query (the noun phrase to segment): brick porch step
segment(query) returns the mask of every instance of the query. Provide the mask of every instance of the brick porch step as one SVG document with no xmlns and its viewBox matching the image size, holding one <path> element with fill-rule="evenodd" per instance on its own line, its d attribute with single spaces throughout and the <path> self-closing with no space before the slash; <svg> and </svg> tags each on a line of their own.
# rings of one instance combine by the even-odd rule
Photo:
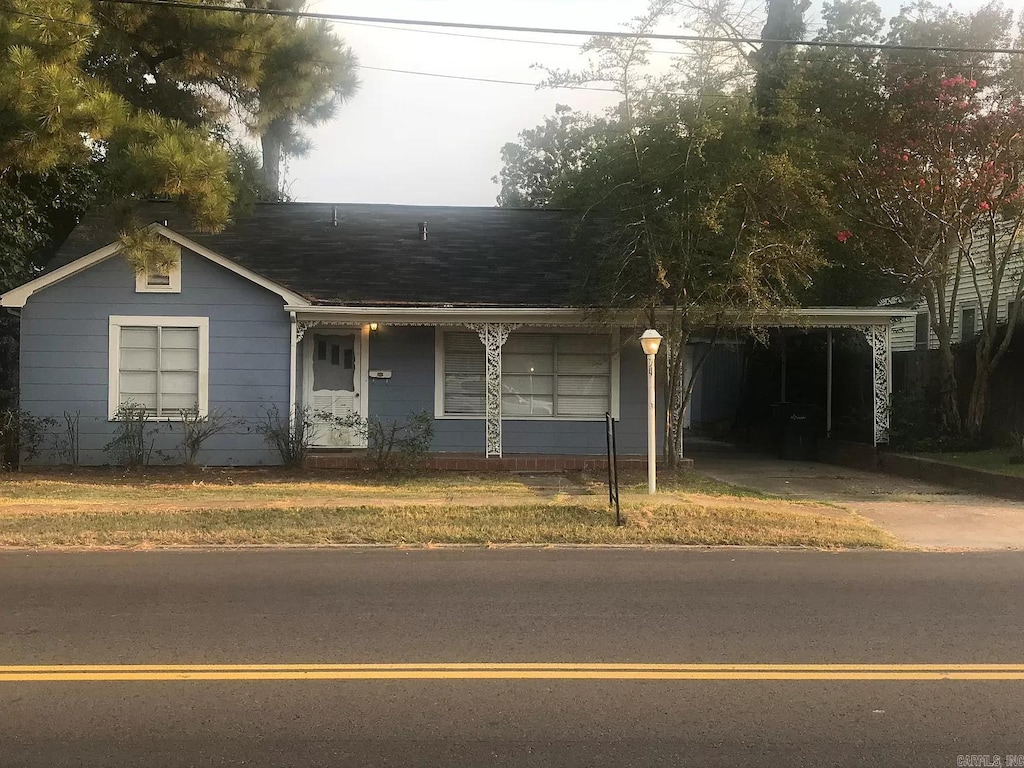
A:
<svg viewBox="0 0 1024 768">
<path fill-rule="evenodd" d="M 434 453 L 427 456 L 421 465 L 424 469 L 437 470 L 480 471 L 562 471 L 566 470 L 589 471 L 607 471 L 607 459 L 603 456 L 556 455 L 546 454 L 527 454 L 508 455 L 501 458 L 487 458 L 478 454 Z M 340 452 L 318 451 L 309 455 L 306 461 L 307 468 L 324 469 L 364 469 L 372 466 L 372 461 L 365 452 Z M 618 466 L 620 470 L 646 470 L 647 464 L 646 456 L 618 456 Z M 693 459 L 681 459 L 681 465 L 686 468 L 692 467 Z"/>
</svg>

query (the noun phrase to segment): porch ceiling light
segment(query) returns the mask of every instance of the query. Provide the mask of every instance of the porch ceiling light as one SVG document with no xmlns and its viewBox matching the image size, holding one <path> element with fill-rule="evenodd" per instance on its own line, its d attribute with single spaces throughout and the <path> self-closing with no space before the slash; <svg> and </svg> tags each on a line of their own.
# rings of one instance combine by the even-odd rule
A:
<svg viewBox="0 0 1024 768">
<path fill-rule="evenodd" d="M 644 352 L 648 356 L 657 355 L 663 336 L 654 329 L 646 329 L 639 339 Z"/>
<path fill-rule="evenodd" d="M 373 322 L 369 323 L 369 329 L 372 333 L 378 330 L 378 323 L 376 322 Z"/>
</svg>

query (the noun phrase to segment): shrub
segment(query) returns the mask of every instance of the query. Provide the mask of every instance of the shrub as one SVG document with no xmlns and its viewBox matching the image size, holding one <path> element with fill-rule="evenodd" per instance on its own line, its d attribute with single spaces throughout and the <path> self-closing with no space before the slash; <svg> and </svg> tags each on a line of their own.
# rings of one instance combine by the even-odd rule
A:
<svg viewBox="0 0 1024 768">
<path fill-rule="evenodd" d="M 1018 464 L 1024 463 L 1024 433 L 1013 431 L 1010 434 L 1010 444 L 1012 453 L 1009 459 L 1009 463 Z"/>
<path fill-rule="evenodd" d="M 147 466 L 153 453 L 153 436 L 159 431 L 157 427 L 150 427 L 151 423 L 148 410 L 143 406 L 129 401 L 119 406 L 114 417 L 117 426 L 114 438 L 104 445 L 103 450 L 111 459 L 113 464 L 130 467 Z"/>
<path fill-rule="evenodd" d="M 183 434 L 180 448 L 185 464 L 191 467 L 196 465 L 199 452 L 204 444 L 210 437 L 240 425 L 240 421 L 230 415 L 230 411 L 215 409 L 204 416 L 200 415 L 198 408 L 180 410 Z"/>
<path fill-rule="evenodd" d="M 49 417 L 36 417 L 27 411 L 16 408 L 0 410 L 0 450 L 2 450 L 2 463 L 4 468 L 17 467 L 24 460 L 31 460 L 38 456 L 48 430 L 56 426 L 57 421 Z"/>
<path fill-rule="evenodd" d="M 351 429 L 365 439 L 375 467 L 378 471 L 393 471 L 411 469 L 418 465 L 430 447 L 433 437 L 433 418 L 427 411 L 413 413 L 404 419 L 381 419 L 375 416 L 364 418 L 356 413 L 341 417 L 319 412 L 318 417 L 338 428 Z"/>
<path fill-rule="evenodd" d="M 306 406 L 285 418 L 275 404 L 264 409 L 264 414 L 257 420 L 255 431 L 262 436 L 265 442 L 277 451 L 283 465 L 287 467 L 301 467 L 307 457 L 316 433 L 316 425 L 313 419 L 313 410 Z"/>
<path fill-rule="evenodd" d="M 81 411 L 77 410 L 73 413 L 64 410 L 64 428 L 62 432 L 56 432 L 54 440 L 54 452 L 58 460 L 62 464 L 73 466 L 79 466 L 79 450 L 80 446 L 79 429 Z"/>
<path fill-rule="evenodd" d="M 917 452 L 945 452 L 971 450 L 979 447 L 963 436 L 943 429 L 939 411 L 938 398 L 937 393 L 926 391 L 910 394 L 892 394 L 890 402 L 890 436 L 889 444 L 893 449 Z"/>
</svg>

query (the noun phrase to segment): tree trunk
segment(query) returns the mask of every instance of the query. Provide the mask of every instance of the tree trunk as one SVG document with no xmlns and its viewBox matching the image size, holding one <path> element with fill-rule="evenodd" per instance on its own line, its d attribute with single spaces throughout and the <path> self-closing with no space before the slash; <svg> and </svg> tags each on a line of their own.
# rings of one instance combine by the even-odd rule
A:
<svg viewBox="0 0 1024 768">
<path fill-rule="evenodd" d="M 280 176 L 280 170 L 282 158 L 282 140 L 275 130 L 274 123 L 271 123 L 261 136 L 263 178 L 266 189 L 277 199 L 281 197 Z"/>
<path fill-rule="evenodd" d="M 939 395 L 941 420 L 944 430 L 947 434 L 954 435 L 961 433 L 961 423 L 958 398 L 958 390 L 955 369 L 955 360 L 951 344 L 949 339 L 940 338 L 939 351 L 940 357 Z"/>
<path fill-rule="evenodd" d="M 988 363 L 978 366 L 972 386 L 968 408 L 964 423 L 964 430 L 968 438 L 972 441 L 976 441 L 980 438 L 982 426 L 987 406 L 987 398 L 992 370 Z"/>
<path fill-rule="evenodd" d="M 685 352 L 688 335 L 677 331 L 669 331 L 665 340 L 666 378 L 666 429 L 664 451 L 667 466 L 672 470 L 678 469 L 682 452 L 683 414 L 686 403 L 686 389 Z"/>
</svg>

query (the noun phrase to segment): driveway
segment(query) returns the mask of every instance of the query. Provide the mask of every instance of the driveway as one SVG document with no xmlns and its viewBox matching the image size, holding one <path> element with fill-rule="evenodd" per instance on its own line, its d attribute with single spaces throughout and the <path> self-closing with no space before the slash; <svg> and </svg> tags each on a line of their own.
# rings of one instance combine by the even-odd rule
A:
<svg viewBox="0 0 1024 768">
<path fill-rule="evenodd" d="M 783 460 L 761 454 L 717 451 L 694 454 L 694 469 L 719 480 L 787 498 L 819 500 L 837 504 L 863 516 L 915 547 L 949 550 L 1024 550 L 1024 503 L 966 493 L 921 481 L 815 462 Z"/>
</svg>

